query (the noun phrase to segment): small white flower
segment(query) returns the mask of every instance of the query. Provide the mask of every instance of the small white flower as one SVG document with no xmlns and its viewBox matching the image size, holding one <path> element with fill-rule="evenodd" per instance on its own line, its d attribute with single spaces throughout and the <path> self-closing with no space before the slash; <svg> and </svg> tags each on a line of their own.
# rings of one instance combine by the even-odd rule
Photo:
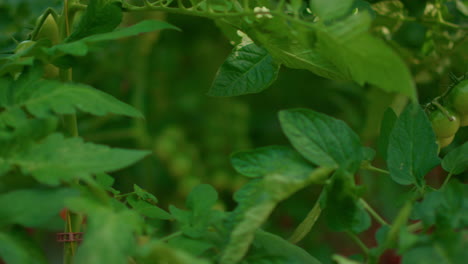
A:
<svg viewBox="0 0 468 264">
<path fill-rule="evenodd" d="M 260 7 L 255 7 L 254 10 L 255 15 L 257 19 L 260 19 L 265 17 L 269 19 L 273 18 L 273 17 L 270 12 L 270 9 L 269 9 L 264 6 Z"/>
<path fill-rule="evenodd" d="M 254 9 L 254 13 L 258 13 L 261 12 L 262 8 L 260 7 L 255 7 Z"/>
</svg>

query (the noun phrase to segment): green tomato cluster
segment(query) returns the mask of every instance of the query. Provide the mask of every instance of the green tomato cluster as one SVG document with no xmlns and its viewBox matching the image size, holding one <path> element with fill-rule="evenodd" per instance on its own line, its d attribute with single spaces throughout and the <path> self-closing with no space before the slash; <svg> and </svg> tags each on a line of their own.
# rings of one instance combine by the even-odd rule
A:
<svg viewBox="0 0 468 264">
<path fill-rule="evenodd" d="M 448 96 L 449 102 L 452 106 L 453 108 L 458 114 L 460 118 L 460 125 L 461 127 L 468 126 L 468 79 L 466 79 L 457 84 Z"/>
<path fill-rule="evenodd" d="M 448 146 L 453 140 L 457 131 L 461 127 L 468 126 L 468 80 L 463 80 L 454 87 L 446 97 L 447 98 L 445 107 L 446 113 L 439 109 L 434 110 L 430 114 L 430 118 L 432 126 L 437 138 L 438 143 L 441 148 Z"/>
</svg>

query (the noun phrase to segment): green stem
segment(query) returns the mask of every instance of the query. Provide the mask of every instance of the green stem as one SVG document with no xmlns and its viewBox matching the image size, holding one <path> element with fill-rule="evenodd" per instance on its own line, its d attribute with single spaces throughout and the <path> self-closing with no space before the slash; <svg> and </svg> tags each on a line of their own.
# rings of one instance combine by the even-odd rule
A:
<svg viewBox="0 0 468 264">
<path fill-rule="evenodd" d="M 321 214 L 320 201 L 325 192 L 322 191 L 314 206 L 303 221 L 299 225 L 288 240 L 292 243 L 296 243 L 303 239 L 310 231 L 320 215 Z M 334 168 L 322 167 L 313 171 L 309 177 L 310 181 L 316 183 L 320 183 L 326 180 L 330 174 L 336 169 Z"/>
<path fill-rule="evenodd" d="M 456 118 L 449 113 L 447 109 L 438 102 L 436 101 L 432 101 L 432 104 L 436 106 L 448 119 L 450 121 L 454 121 L 455 119 Z"/>
<path fill-rule="evenodd" d="M 65 227 L 65 232 L 69 233 L 80 232 L 81 227 L 83 219 L 83 216 L 80 214 L 73 213 L 68 210 L 67 211 Z M 62 120 L 65 133 L 72 137 L 78 137 L 78 132 L 77 119 L 75 114 L 71 114 L 69 115 L 64 115 Z M 69 35 L 70 31 L 69 17 L 68 16 L 69 0 L 64 0 L 64 5 L 63 10 L 60 21 L 60 25 L 63 30 L 61 32 L 61 38 L 64 39 Z M 64 242 L 64 264 L 73 264 L 73 258 L 76 253 L 77 246 L 77 242 Z M 66 70 L 60 69 L 60 73 L 59 75 L 62 82 L 68 82 L 72 81 L 72 70 L 68 69 Z M 79 185 L 79 181 L 75 180 L 73 184 L 75 185 Z"/>
<path fill-rule="evenodd" d="M 417 222 L 408 226 L 407 227 L 408 232 L 411 232 L 412 233 L 420 230 L 424 228 L 422 221 L 418 221 L 420 222 Z"/>
<path fill-rule="evenodd" d="M 390 175 L 390 172 L 386 170 L 381 169 L 373 166 L 374 165 L 368 164 L 366 165 L 361 166 L 361 169 L 377 172 L 384 174 Z"/>
<path fill-rule="evenodd" d="M 411 212 L 413 205 L 413 200 L 407 201 L 400 210 L 396 218 L 392 224 L 390 229 L 388 232 L 384 241 L 377 251 L 377 256 L 380 256 L 387 248 L 391 247 L 398 237 L 401 228 L 406 225 L 407 222 Z"/>
<path fill-rule="evenodd" d="M 450 172 L 444 181 L 441 187 L 439 188 L 442 189 L 443 189 L 449 181 L 453 174 L 451 173 Z"/>
<path fill-rule="evenodd" d="M 160 5 L 139 6 L 135 6 L 130 4 L 126 2 L 123 2 L 123 10 L 128 12 L 149 11 L 158 11 L 171 13 L 178 14 L 196 16 L 210 18 L 234 17 L 251 16 L 256 14 L 252 11 L 236 12 L 228 13 L 222 12 L 218 12 L 200 11 L 193 7 L 188 8 L 182 7 L 168 7 Z"/>
<path fill-rule="evenodd" d="M 107 192 L 101 188 L 100 187 L 93 179 L 84 179 L 85 183 L 86 182 L 88 189 L 89 190 L 93 193 L 95 197 L 99 199 L 103 204 L 110 205 L 110 198 Z"/>
<path fill-rule="evenodd" d="M 366 256 L 370 255 L 369 254 L 369 249 L 360 239 L 357 235 L 349 231 L 346 232 L 350 237 L 361 249 Z"/>
<path fill-rule="evenodd" d="M 445 20 L 443 17 L 441 9 L 442 9 L 442 4 L 438 1 L 436 5 L 437 9 L 437 18 L 436 22 L 442 25 L 444 25 L 455 29 L 459 29 L 461 27 L 457 25 L 446 21 Z"/>
<path fill-rule="evenodd" d="M 243 6 L 244 10 L 249 10 L 249 7 L 248 0 L 243 0 Z"/>
<path fill-rule="evenodd" d="M 178 231 L 174 233 L 167 236 L 163 237 L 158 240 L 159 241 L 163 242 L 171 239 L 175 237 L 177 237 L 183 234 L 182 231 Z"/>
<path fill-rule="evenodd" d="M 361 198 L 359 201 L 363 206 L 381 225 L 385 225 L 389 226 L 388 222 L 387 222 L 371 207 L 365 200 Z"/>
<path fill-rule="evenodd" d="M 313 207 L 307 215 L 305 219 L 300 223 L 293 233 L 289 239 L 290 242 L 294 244 L 298 243 L 301 240 L 308 234 L 316 222 L 320 215 L 322 210 L 320 206 L 320 197 L 323 195 L 320 195 Z"/>
</svg>

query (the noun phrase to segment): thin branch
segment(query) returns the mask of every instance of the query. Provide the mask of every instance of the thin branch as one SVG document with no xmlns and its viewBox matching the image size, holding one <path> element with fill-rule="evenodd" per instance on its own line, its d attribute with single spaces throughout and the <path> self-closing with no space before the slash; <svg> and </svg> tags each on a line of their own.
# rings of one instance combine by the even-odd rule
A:
<svg viewBox="0 0 468 264">
<path fill-rule="evenodd" d="M 384 220 L 367 202 L 363 199 L 362 198 L 358 200 L 363 206 L 381 225 L 385 225 L 389 226 L 389 223 Z"/>
<path fill-rule="evenodd" d="M 369 254 L 369 249 L 360 239 L 357 235 L 349 231 L 346 232 L 350 237 L 361 249 L 366 256 L 370 255 Z"/>
<path fill-rule="evenodd" d="M 302 222 L 300 223 L 291 236 L 288 240 L 292 243 L 295 244 L 297 243 L 305 237 L 310 231 L 316 222 L 319 217 L 321 213 L 320 200 L 320 196 L 317 201 L 315 203 L 313 207 Z"/>
</svg>

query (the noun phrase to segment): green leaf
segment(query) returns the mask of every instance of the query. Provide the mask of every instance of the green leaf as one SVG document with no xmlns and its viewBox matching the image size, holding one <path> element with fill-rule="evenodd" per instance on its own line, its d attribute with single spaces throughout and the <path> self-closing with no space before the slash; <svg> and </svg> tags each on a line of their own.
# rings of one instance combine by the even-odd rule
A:
<svg viewBox="0 0 468 264">
<path fill-rule="evenodd" d="M 112 187 L 112 186 L 114 183 L 115 179 L 109 175 L 105 173 L 99 173 L 95 175 L 95 177 L 96 183 L 105 190 L 110 192 L 115 195 L 119 194 L 120 192 Z"/>
<path fill-rule="evenodd" d="M 185 211 L 172 206 L 169 208 L 172 215 L 176 220 L 182 224 L 182 232 L 186 235 L 192 238 L 200 238 L 206 235 L 209 227 L 219 224 L 220 222 L 225 216 L 223 212 L 212 209 L 218 198 L 218 195 L 215 189 L 209 185 L 203 184 L 195 187 L 191 192 L 187 198 L 186 205 L 189 211 Z"/>
<path fill-rule="evenodd" d="M 17 166 L 26 174 L 30 174 L 40 182 L 49 185 L 57 185 L 62 181 L 68 182 L 74 179 L 86 177 L 92 174 L 114 171 L 123 168 L 132 164 L 149 154 L 149 151 L 128 150 L 112 148 L 102 145 L 98 145 L 90 143 L 84 143 L 82 139 L 78 138 L 65 138 L 59 134 L 52 134 L 39 144 L 33 145 L 22 151 L 15 153 L 9 157 L 0 157 L 0 165 L 4 163 Z"/>
<path fill-rule="evenodd" d="M 282 257 L 282 263 L 299 264 L 321 264 L 318 260 L 313 257 L 303 249 L 291 243 L 276 235 L 262 230 L 258 230 L 255 234 L 255 239 L 252 246 L 252 250 L 254 254 L 258 254 L 263 260 L 263 258 L 272 256 L 277 257 Z"/>
<path fill-rule="evenodd" d="M 425 247 L 420 247 L 414 248 L 410 250 L 404 254 L 402 260 L 402 264 L 420 264 L 418 263 L 425 264 L 448 264 L 451 262 L 447 262 L 443 256 L 436 250 L 433 247 L 429 246 L 423 246 Z"/>
<path fill-rule="evenodd" d="M 350 78 L 341 72 L 321 53 L 317 51 L 316 44 L 316 36 L 315 27 L 312 23 L 307 27 L 301 24 L 293 24 L 284 18 L 275 15 L 273 18 L 262 22 L 263 23 L 249 24 L 241 29 L 260 46 L 266 49 L 275 61 L 290 68 L 297 69 L 306 69 L 320 76 L 331 79 L 348 79 Z M 233 21 L 234 25 L 237 22 Z"/>
<path fill-rule="evenodd" d="M 0 123 L 0 147 L 0 157 L 5 157 L 17 152 L 21 151 L 26 147 L 34 143 L 34 141 L 39 140 L 47 136 L 56 130 L 58 123 L 57 118 L 39 119 L 31 119 L 26 116 L 23 111 L 19 110 L 10 116 L 14 119 L 10 120 L 7 120 L 8 127 L 3 127 Z M 3 163 L 5 165 L 9 164 Z"/>
<path fill-rule="evenodd" d="M 121 23 L 122 17 L 122 11 L 116 2 L 107 0 L 94 0 L 89 3 L 87 7 L 76 28 L 66 40 L 66 42 L 70 42 L 81 39 L 88 36 L 97 34 L 106 33 L 112 31 Z"/>
<path fill-rule="evenodd" d="M 186 203 L 187 208 L 191 210 L 196 214 L 202 214 L 206 211 L 209 211 L 215 204 L 218 199 L 218 195 L 216 191 L 212 186 L 205 184 L 200 184 L 192 190 L 187 198 Z"/>
<path fill-rule="evenodd" d="M 134 187 L 134 191 L 139 198 L 150 203 L 152 203 L 154 204 L 158 202 L 157 198 L 152 194 L 146 191 L 137 185 L 135 184 L 132 186 Z"/>
<path fill-rule="evenodd" d="M 275 202 L 264 189 L 265 184 L 264 179 L 254 179 L 245 185 L 238 191 L 235 194 L 234 198 L 238 203 L 238 205 L 228 220 L 231 230 L 229 241 L 222 254 L 220 262 L 227 264 L 236 263 L 242 259 L 248 250 L 255 237 L 255 233 L 258 229 L 266 220 L 273 210 L 276 205 Z"/>
<path fill-rule="evenodd" d="M 346 19 L 335 23 L 329 26 L 322 26 L 318 32 L 318 51 L 322 53 L 339 71 L 347 73 L 349 78 L 361 85 L 368 83 L 376 86 L 388 92 L 397 92 L 408 96 L 414 100 L 417 100 L 415 87 L 409 69 L 401 58 L 389 47 L 381 40 L 374 37 L 367 31 L 371 23 L 370 16 L 365 12 L 350 16 Z"/>
<path fill-rule="evenodd" d="M 151 241 L 139 249 L 139 258 L 144 261 L 140 263 L 154 263 L 156 259 L 158 261 L 156 263 L 185 264 L 211 264 L 212 262 L 193 256 L 182 250 L 169 246 L 165 243 L 162 243 L 158 241 Z"/>
<path fill-rule="evenodd" d="M 399 253 L 403 252 L 416 245 L 417 244 L 420 237 L 419 235 L 411 233 L 412 232 L 408 231 L 407 227 L 402 227 L 399 233 L 398 240 L 398 249 Z"/>
<path fill-rule="evenodd" d="M 402 254 L 402 263 L 405 264 L 424 264 L 463 264 L 468 259 L 467 242 L 466 237 L 468 233 L 466 229 L 458 230 L 446 230 L 448 229 L 441 230 L 438 226 L 431 234 L 429 237 L 425 238 L 421 237 L 419 243 L 415 246 Z"/>
<path fill-rule="evenodd" d="M 415 184 L 420 187 L 424 185 L 424 177 L 429 171 L 440 163 L 438 156 L 438 147 L 436 143 L 436 138 L 429 120 L 421 108 L 415 104 L 407 106 L 407 107 L 396 122 L 390 136 L 388 147 L 387 162 L 391 177 L 394 181 L 402 185 Z"/>
<path fill-rule="evenodd" d="M 346 257 L 342 256 L 338 254 L 334 254 L 332 257 L 332 260 L 338 264 L 362 264 L 362 262 L 359 262 Z"/>
<path fill-rule="evenodd" d="M 52 228 L 57 226 L 51 221 L 55 218 L 58 219 L 60 210 L 65 207 L 64 202 L 65 199 L 78 195 L 76 190 L 62 188 L 64 189 L 27 189 L 17 190 L 6 193 L 0 194 L 0 204 L 3 204 L 0 208 L 0 226 L 11 224 L 18 224 L 30 227 L 48 227 Z"/>
<path fill-rule="evenodd" d="M 208 94 L 214 96 L 234 96 L 253 93 L 257 93 L 262 91 L 269 87 L 276 79 L 279 71 L 280 65 L 274 62 L 273 59 L 265 49 L 254 44 L 248 44 L 250 45 L 236 47 L 223 64 L 219 70 L 216 76 L 212 86 Z"/>
<path fill-rule="evenodd" d="M 294 170 L 294 164 L 291 171 L 286 170 L 282 173 L 278 172 L 272 172 L 266 175 L 262 178 L 257 178 L 251 181 L 244 186 L 235 194 L 234 199 L 239 203 L 228 219 L 228 227 L 231 231 L 229 241 L 222 254 L 220 262 L 228 264 L 235 263 L 242 259 L 247 252 L 255 236 L 255 233 L 262 224 L 266 221 L 276 205 L 296 192 L 312 183 L 322 182 L 334 169 L 325 167 L 313 170 L 313 168 L 307 173 L 303 170 Z M 281 159 L 277 161 L 285 164 L 289 164 L 290 160 Z M 293 160 L 292 163 L 297 162 Z"/>
<path fill-rule="evenodd" d="M 99 34 L 92 35 L 72 42 L 70 41 L 66 43 L 59 44 L 44 50 L 50 55 L 62 55 L 67 54 L 77 56 L 83 56 L 87 54 L 89 50 L 89 46 L 93 44 L 98 42 L 118 39 L 133 36 L 144 33 L 165 29 L 179 29 L 174 26 L 162 21 L 152 20 L 146 20 L 139 23 L 129 27 L 121 28 L 111 32 Z"/>
<path fill-rule="evenodd" d="M 415 204 L 413 211 L 413 218 L 421 219 L 426 227 L 429 227 L 435 224 L 440 228 L 447 226 L 453 229 L 468 227 L 468 185 L 459 182 L 455 180 L 451 181 L 442 189 L 428 193 L 422 202 Z"/>
<path fill-rule="evenodd" d="M 378 140 L 378 149 L 380 154 L 384 159 L 385 160 L 387 159 L 388 147 L 390 136 L 393 128 L 398 118 L 394 111 L 390 108 L 388 108 L 384 113 L 380 128 L 380 134 Z"/>
<path fill-rule="evenodd" d="M 312 12 L 317 14 L 321 19 L 326 21 L 335 19 L 340 17 L 346 14 L 350 11 L 352 6 L 353 6 L 354 0 L 310 0 L 310 8 Z"/>
<path fill-rule="evenodd" d="M 74 114 L 78 110 L 101 116 L 110 113 L 119 114 L 134 117 L 142 117 L 142 114 L 131 106 L 126 104 L 103 92 L 86 85 L 71 83 L 63 83 L 55 81 L 40 79 L 40 72 L 35 70 L 28 74 L 22 75 L 19 80 L 8 87 L 9 98 L 2 105 L 7 109 L 0 114 L 0 124 L 5 122 L 10 116 L 12 111 L 19 109 L 26 109 L 31 114 L 37 117 L 50 117 L 52 113 L 63 114 Z"/>
<path fill-rule="evenodd" d="M 101 206 L 99 207 L 91 207 L 92 210 L 87 209 L 88 213 L 87 222 L 87 228 L 84 235 L 85 239 L 78 249 L 74 263 L 80 264 L 95 263 L 103 263 L 124 264 L 128 264 L 128 259 L 134 252 L 136 245 L 134 234 L 138 229 L 141 224 L 140 220 L 134 212 L 127 210 L 116 212 L 106 207 Z"/>
<path fill-rule="evenodd" d="M 196 240 L 183 236 L 179 236 L 169 240 L 168 243 L 172 247 L 180 249 L 191 254 L 191 255 L 198 256 L 205 252 L 209 249 L 214 247 L 214 245 L 210 243 L 204 242 L 206 241 Z"/>
<path fill-rule="evenodd" d="M 370 217 L 365 210 L 359 203 L 359 188 L 355 186 L 354 180 L 351 174 L 345 171 L 340 170 L 335 173 L 331 184 L 327 185 L 325 195 L 321 200 L 322 208 L 324 208 L 324 214 L 327 220 L 327 224 L 334 230 L 339 231 L 351 230 L 355 233 L 359 233 L 369 228 L 371 223 Z"/>
<path fill-rule="evenodd" d="M 363 147 L 362 152 L 363 150 L 363 159 L 366 161 L 372 161 L 375 157 L 376 153 L 375 150 L 369 147 Z"/>
<path fill-rule="evenodd" d="M 20 228 L 16 228 L 8 232 L 2 231 L 0 233 L 0 258 L 6 263 L 25 263 L 44 264 L 48 263 L 47 259 L 41 249 L 40 245 L 36 245 L 30 235 Z"/>
<path fill-rule="evenodd" d="M 283 146 L 269 146 L 247 151 L 234 153 L 231 157 L 231 162 L 236 171 L 248 177 L 262 177 L 268 174 L 274 173 L 276 172 L 284 174 L 292 173 L 305 174 L 309 173 L 314 168 L 306 162 L 299 153 L 289 147 Z M 289 162 L 282 162 L 286 160 Z"/>
<path fill-rule="evenodd" d="M 467 170 L 468 168 L 468 142 L 465 142 L 464 144 L 458 147 L 451 151 L 443 158 L 442 163 L 442 167 L 448 172 L 456 175 L 461 173 Z"/>
<path fill-rule="evenodd" d="M 174 218 L 167 212 L 160 208 L 155 205 L 143 200 L 138 199 L 132 196 L 128 196 L 126 200 L 132 208 L 134 208 L 136 212 L 137 212 L 144 216 L 156 219 L 169 220 Z"/>
<path fill-rule="evenodd" d="M 359 138 L 343 121 L 335 119 L 324 114 L 305 109 L 280 110 L 279 117 L 282 128 L 292 145 L 309 161 L 320 166 L 336 167 L 339 166 L 345 168 L 354 171 L 364 157 Z"/>
<path fill-rule="evenodd" d="M 464 3 L 463 0 L 456 0 L 456 6 L 457 10 L 465 16 L 468 16 L 468 3 L 464 0 Z"/>
</svg>

